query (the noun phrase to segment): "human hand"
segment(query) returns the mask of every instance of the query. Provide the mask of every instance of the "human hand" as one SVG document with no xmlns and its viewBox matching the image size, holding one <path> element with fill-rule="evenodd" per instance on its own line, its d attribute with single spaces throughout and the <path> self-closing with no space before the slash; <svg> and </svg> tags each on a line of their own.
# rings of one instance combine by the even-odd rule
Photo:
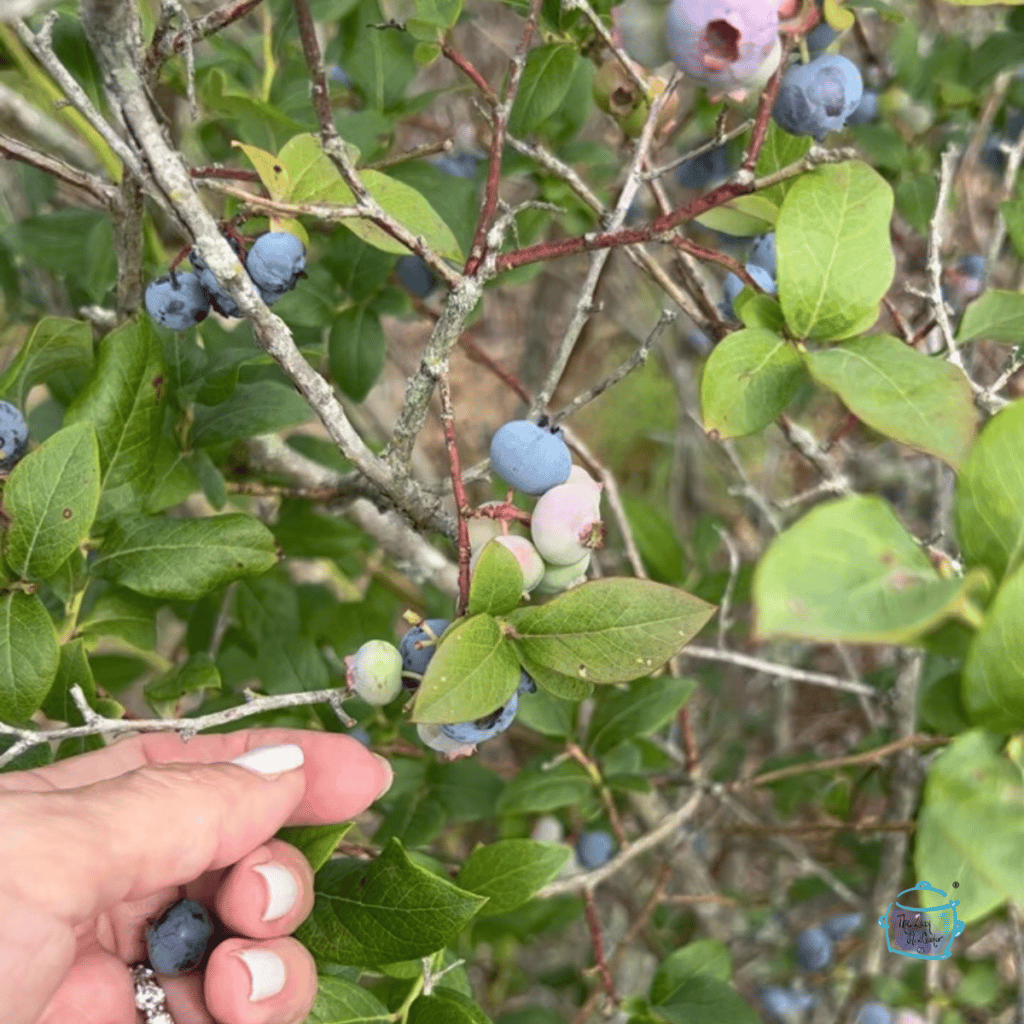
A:
<svg viewBox="0 0 1024 1024">
<path fill-rule="evenodd" d="M 193 737 L 187 744 L 175 733 L 142 735 L 38 769 L 0 774 L 0 1017 L 7 1024 L 137 1024 L 129 966 L 146 958 L 145 924 L 182 895 L 210 906 L 233 936 L 212 949 L 205 972 L 160 979 L 173 1018 L 182 1024 L 296 1024 L 307 1017 L 317 988 L 314 958 L 291 934 L 313 909 L 313 870 L 298 849 L 272 837 L 281 826 L 338 823 L 361 813 L 392 784 L 387 762 L 346 735 L 273 727 Z M 305 760 L 274 778 L 228 763 L 248 750 L 297 743 Z"/>
</svg>

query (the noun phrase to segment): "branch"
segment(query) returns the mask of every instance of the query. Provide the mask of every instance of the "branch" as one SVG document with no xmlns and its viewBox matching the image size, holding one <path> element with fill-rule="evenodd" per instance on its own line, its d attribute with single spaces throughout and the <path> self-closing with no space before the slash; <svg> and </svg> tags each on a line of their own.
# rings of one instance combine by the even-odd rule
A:
<svg viewBox="0 0 1024 1024">
<path fill-rule="evenodd" d="M 32 166 L 73 187 L 88 193 L 105 208 L 110 209 L 116 201 L 117 190 L 97 176 L 85 172 L 53 157 L 43 154 L 16 140 L 4 135 L 0 135 L 0 155 Z"/>
</svg>

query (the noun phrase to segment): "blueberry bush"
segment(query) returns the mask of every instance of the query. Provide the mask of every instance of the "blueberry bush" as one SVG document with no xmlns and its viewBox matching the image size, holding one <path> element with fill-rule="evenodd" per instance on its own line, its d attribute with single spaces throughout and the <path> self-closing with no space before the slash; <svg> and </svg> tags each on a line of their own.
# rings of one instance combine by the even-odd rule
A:
<svg viewBox="0 0 1024 1024">
<path fill-rule="evenodd" d="M 345 733 L 391 760 L 395 786 L 357 821 L 281 831 L 315 869 L 316 906 L 295 934 L 316 960 L 320 985 L 310 1024 L 587 1024 L 1019 1022 L 1024 992 L 1024 360 L 1024 9 L 969 0 L 625 0 L 19 0 L 0 9 L 0 770 L 26 769 L 95 749 L 135 729 L 181 734 L 280 725 Z M 214 925 L 199 909 L 174 905 L 148 931 L 150 966 L 173 972 L 200 969 Z M 912 936 L 878 926 L 899 892 L 920 895 Z M 956 903 L 962 936 L 924 935 L 937 894 Z"/>
</svg>

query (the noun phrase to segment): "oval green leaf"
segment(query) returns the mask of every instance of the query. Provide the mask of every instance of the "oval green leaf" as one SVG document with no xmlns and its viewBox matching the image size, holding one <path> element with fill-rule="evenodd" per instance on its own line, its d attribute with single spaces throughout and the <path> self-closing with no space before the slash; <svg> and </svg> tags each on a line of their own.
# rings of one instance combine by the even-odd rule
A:
<svg viewBox="0 0 1024 1024">
<path fill-rule="evenodd" d="M 894 199 L 891 187 L 877 172 L 861 161 L 846 161 L 821 167 L 799 177 L 785 196 L 776 225 L 779 299 L 791 333 L 798 338 L 839 339 L 851 335 L 875 311 L 893 280 L 895 265 L 889 228 Z"/>
<path fill-rule="evenodd" d="M 16 591 L 0 596 L 0 719 L 11 724 L 25 724 L 41 706 L 56 678 L 60 661 L 60 651 L 53 622 L 37 595 Z"/>
<path fill-rule="evenodd" d="M 503 545 L 492 540 L 483 546 L 471 579 L 468 609 L 468 615 L 484 614 L 500 615 L 511 611 L 519 605 L 522 599 L 524 580 L 522 570 L 515 556 Z"/>
<path fill-rule="evenodd" d="M 808 369 L 818 382 L 839 396 L 847 408 L 872 428 L 904 444 L 940 458 L 955 470 L 959 468 L 976 433 L 977 417 L 969 382 L 963 371 L 942 358 L 923 355 L 887 334 L 850 339 L 827 349 L 805 353 Z"/>
<path fill-rule="evenodd" d="M 803 363 L 795 347 L 771 331 L 760 329 L 744 329 L 730 334 L 716 345 L 705 364 L 701 380 L 701 402 L 704 427 L 710 437 L 731 438 L 757 432 L 775 420 L 792 399 L 805 377 Z"/>
<path fill-rule="evenodd" d="M 477 847 L 463 865 L 458 876 L 458 883 L 463 889 L 488 897 L 488 902 L 481 912 L 482 916 L 510 911 L 522 905 L 562 870 L 572 853 L 568 846 L 525 839 L 509 839 Z"/>
<path fill-rule="evenodd" d="M 97 438 L 91 423 L 85 422 L 66 427 L 54 434 L 17 464 L 6 484 L 3 496 L 4 511 L 10 523 L 5 538 L 5 555 L 8 566 L 24 579 L 47 579 L 57 571 L 88 536 L 96 514 L 100 495 L 100 465 Z"/>
</svg>

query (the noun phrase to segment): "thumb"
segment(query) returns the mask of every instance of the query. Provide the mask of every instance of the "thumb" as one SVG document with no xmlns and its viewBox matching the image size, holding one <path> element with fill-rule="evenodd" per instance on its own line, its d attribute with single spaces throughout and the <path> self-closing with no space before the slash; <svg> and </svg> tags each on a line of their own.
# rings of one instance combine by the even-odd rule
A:
<svg viewBox="0 0 1024 1024">
<path fill-rule="evenodd" d="M 2 798 L 6 829 L 14 847 L 4 851 L 10 883 L 26 886 L 20 894 L 24 902 L 73 927 L 120 901 L 136 901 L 166 887 L 186 884 L 204 873 L 231 865 L 271 837 L 292 813 L 305 794 L 302 748 L 295 743 L 247 751 L 232 763 L 168 763 L 142 766 L 124 774 L 77 788 L 41 793 L 14 793 Z"/>
</svg>

